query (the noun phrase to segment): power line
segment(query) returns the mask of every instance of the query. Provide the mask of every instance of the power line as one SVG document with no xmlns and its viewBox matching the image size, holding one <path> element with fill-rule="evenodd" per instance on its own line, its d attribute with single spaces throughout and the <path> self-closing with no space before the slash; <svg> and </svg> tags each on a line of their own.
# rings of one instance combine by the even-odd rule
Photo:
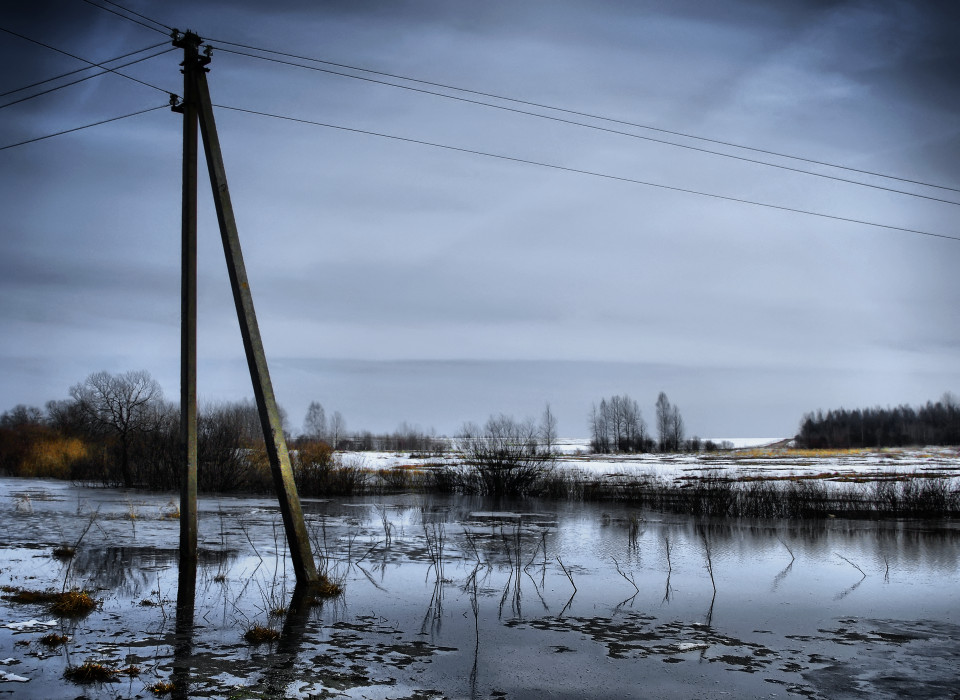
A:
<svg viewBox="0 0 960 700">
<path fill-rule="evenodd" d="M 100 0 L 100 1 L 134 15 L 149 22 L 164 28 L 168 32 L 172 32 L 174 28 L 135 11 L 111 0 Z"/>
<path fill-rule="evenodd" d="M 105 61 L 101 64 L 95 64 L 64 73 L 56 76 L 14 89 L 0 94 L 0 98 L 8 95 L 42 85 L 46 83 L 58 80 L 89 70 L 94 65 L 98 66 L 103 66 L 143 52 L 157 48 L 166 44 L 168 42 L 163 42 L 135 51 L 130 52 L 114 58 Z M 1 28 L 0 30 L 6 31 Z"/>
<path fill-rule="evenodd" d="M 384 81 L 340 72 L 247 53 L 221 47 L 218 50 L 266 61 L 389 86 L 467 103 L 535 117 L 548 120 L 672 146 L 694 151 L 822 178 L 913 197 L 959 206 L 959 202 L 826 174 L 735 155 L 666 140 L 632 133 L 572 120 L 489 103 Z"/>
<path fill-rule="evenodd" d="M 687 133 L 565 108 L 411 77 L 268 49 L 217 39 L 211 39 L 207 42 L 213 42 L 323 64 L 456 91 L 608 122 L 672 135 L 754 152 L 867 175 L 959 193 L 960 188 L 936 184 L 838 164 L 829 162 Z M 700 149 L 668 141 L 657 141 L 670 145 L 704 151 L 712 154 L 789 169 L 785 166 L 742 158 L 731 154 Z M 220 47 L 220 50 L 270 60 L 260 56 L 254 56 Z M 328 71 L 334 74 L 363 80 L 360 76 Z M 805 170 L 796 170 L 800 172 L 825 177 L 829 176 Z M 423 91 L 452 99 L 460 99 L 453 96 Z M 837 178 L 843 181 L 869 186 L 865 183 Z M 397 87 L 415 90 L 411 87 L 385 83 Z M 615 132 L 640 138 L 644 137 L 623 132 Z M 487 103 L 477 103 L 493 107 Z M 923 197 L 913 193 L 903 193 Z M 298 64 L 289 64 L 307 68 Z"/>
<path fill-rule="evenodd" d="M 214 104 L 218 108 L 277 119 L 383 138 L 452 151 L 547 168 L 555 170 L 678 192 L 812 216 L 828 219 L 955 241 L 960 242 L 960 236 L 953 236 L 829 214 L 695 190 L 598 172 L 564 166 L 528 159 L 459 147 L 416 139 L 282 115 L 224 105 Z"/>
<path fill-rule="evenodd" d="M 173 94 L 172 92 L 124 74 L 118 72 L 117 70 L 109 68 L 105 70 L 46 90 L 0 105 L 0 109 L 24 102 L 29 100 L 109 73 L 115 73 L 115 74 L 159 91 L 167 95 Z M 176 50 L 173 48 L 168 48 L 160 52 L 117 66 L 117 68 L 122 68 L 142 62 L 170 52 Z"/>
<path fill-rule="evenodd" d="M 0 147 L 0 151 L 20 146 L 55 137 L 108 123 L 113 122 L 169 107 L 169 103 L 159 106 L 150 108 L 124 115 L 107 119 L 77 127 L 15 143 Z"/>
<path fill-rule="evenodd" d="M 96 68 L 103 68 L 105 73 L 115 73 L 121 77 L 134 82 L 159 91 L 166 95 L 170 95 L 170 90 L 165 90 L 162 88 L 129 75 L 119 72 L 118 68 L 125 68 L 141 61 L 145 61 L 175 50 L 173 47 L 164 50 L 154 54 L 117 66 L 114 68 L 109 68 L 99 63 L 95 63 L 84 58 L 45 43 L 2 27 L 0 27 L 0 31 L 2 31 L 24 40 L 51 50 L 90 65 Z M 89 75 L 85 78 L 81 78 L 72 82 L 31 95 L 0 106 L 0 109 L 28 100 L 47 94 L 49 92 L 81 83 L 85 80 L 102 75 L 104 73 L 96 73 L 93 75 Z M 156 46 L 163 46 L 166 42 L 159 44 Z M 148 49 L 142 49 L 143 52 Z M 134 53 L 140 53 L 139 51 Z"/>
<path fill-rule="evenodd" d="M 168 33 L 155 27 L 130 17 L 110 8 L 101 6 L 89 0 L 81 0 L 92 6 L 115 15 L 124 19 L 161 34 L 167 35 Z M 151 22 L 172 31 L 172 28 L 136 13 L 108 0 L 103 1 L 143 18 Z"/>
</svg>

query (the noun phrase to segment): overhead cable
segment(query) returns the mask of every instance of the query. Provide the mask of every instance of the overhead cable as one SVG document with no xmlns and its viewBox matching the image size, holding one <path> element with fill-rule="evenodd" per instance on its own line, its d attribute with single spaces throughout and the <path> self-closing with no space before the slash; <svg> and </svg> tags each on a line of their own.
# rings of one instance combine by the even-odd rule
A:
<svg viewBox="0 0 960 700">
<path fill-rule="evenodd" d="M 102 0 L 109 4 L 135 15 L 143 18 L 154 24 L 164 27 L 167 31 L 162 30 L 121 13 L 108 7 L 105 7 L 89 0 L 81 0 L 92 6 L 115 15 L 146 28 L 164 35 L 168 35 L 172 28 L 166 25 L 146 17 L 137 13 L 109 0 Z"/>
<path fill-rule="evenodd" d="M 959 193 L 960 188 L 932 183 L 829 162 L 687 133 L 531 101 L 375 70 L 218 39 L 209 39 L 207 43 L 223 44 L 332 66 L 480 96 L 559 112 L 672 135 L 754 152 L 867 175 Z M 729 154 L 641 136 L 624 132 L 614 131 L 626 135 L 713 154 L 824 177 L 830 176 L 810 171 L 796 169 L 764 161 L 757 161 Z M 463 99 L 448 95 L 422 90 L 420 91 L 452 99 Z M 360 79 L 365 79 L 360 76 L 328 71 L 333 74 Z M 384 82 L 384 84 L 411 90 L 416 88 Z M 863 182 L 833 178 L 868 186 L 874 186 Z M 239 54 L 270 60 L 263 57 L 232 51 Z M 488 103 L 478 102 L 486 106 L 499 107 Z M 551 118 L 534 113 L 522 112 L 546 118 Z M 218 47 L 223 51 L 231 51 L 223 47 Z M 308 67 L 290 63 L 295 66 Z M 955 204 L 948 200 L 940 200 Z M 923 196 L 904 192 L 916 196 Z"/>
<path fill-rule="evenodd" d="M 15 105 L 46 94 L 110 73 L 115 73 L 115 74 L 159 91 L 166 95 L 175 94 L 169 91 L 124 74 L 117 72 L 117 70 L 108 68 L 106 70 L 65 83 L 4 104 L 0 105 L 0 109 Z M 169 48 L 159 52 L 118 66 L 117 68 L 123 68 L 170 52 L 176 50 L 173 48 Z"/>
<path fill-rule="evenodd" d="M 87 64 L 92 67 L 104 68 L 103 72 L 82 78 L 62 85 L 0 106 L 0 108 L 12 105 L 83 81 L 102 75 L 107 72 L 114 73 L 119 76 L 169 95 L 172 92 L 142 80 L 119 72 L 118 69 L 139 63 L 175 50 L 175 48 L 171 47 L 151 55 L 111 68 L 99 63 L 94 62 L 22 34 L 0 27 L 0 31 L 4 32 Z M 156 45 L 163 46 L 166 42 Z"/>
<path fill-rule="evenodd" d="M 66 134 L 71 133 L 100 125 L 125 119 L 143 114 L 161 109 L 170 107 L 169 103 L 112 118 L 103 120 L 89 124 L 26 140 L 16 143 L 0 146 L 0 151 L 9 149 Z"/>
<path fill-rule="evenodd" d="M 835 215 L 712 193 L 593 171 L 500 154 L 453 146 L 411 138 L 276 114 L 225 105 L 215 104 L 218 108 L 277 119 L 372 136 L 452 151 L 541 167 L 600 178 L 728 201 L 862 225 L 960 242 L 960 237 Z"/>
<path fill-rule="evenodd" d="M 94 64 L 29 84 L 0 94 L 0 98 L 11 94 L 25 90 L 68 77 L 75 74 L 90 70 L 93 66 L 100 67 L 146 51 L 154 49 L 167 44 L 169 42 L 162 42 L 145 48 L 127 53 L 105 61 L 100 64 Z"/>
</svg>

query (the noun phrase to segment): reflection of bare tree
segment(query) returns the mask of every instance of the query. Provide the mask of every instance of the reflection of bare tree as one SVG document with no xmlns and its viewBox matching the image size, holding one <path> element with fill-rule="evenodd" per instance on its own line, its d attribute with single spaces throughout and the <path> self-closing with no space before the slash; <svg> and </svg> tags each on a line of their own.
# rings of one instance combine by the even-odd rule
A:
<svg viewBox="0 0 960 700">
<path fill-rule="evenodd" d="M 168 549 L 156 549 L 149 547 L 108 547 L 101 549 L 83 549 L 74 556 L 72 563 L 72 573 L 86 578 L 94 587 L 110 589 L 130 598 L 138 597 L 148 584 L 149 572 L 169 568 L 176 559 L 176 550 Z"/>
</svg>

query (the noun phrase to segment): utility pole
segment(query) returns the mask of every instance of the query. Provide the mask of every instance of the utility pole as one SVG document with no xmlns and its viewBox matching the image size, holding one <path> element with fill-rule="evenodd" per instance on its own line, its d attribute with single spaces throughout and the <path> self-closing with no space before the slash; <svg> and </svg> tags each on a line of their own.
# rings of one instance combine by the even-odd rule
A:
<svg viewBox="0 0 960 700">
<path fill-rule="evenodd" d="M 295 484 L 279 413 L 272 385 L 243 259 L 206 77 L 210 51 L 209 46 L 202 57 L 196 55 L 201 39 L 190 31 L 180 37 L 178 33 L 173 44 L 184 43 L 185 83 L 191 83 L 185 90 L 186 101 L 195 103 L 195 113 L 199 123 L 220 231 L 243 342 L 273 477 L 292 560 L 298 584 L 314 584 L 320 580 L 313 557 L 300 503 Z M 195 280 L 193 290 L 193 316 L 195 324 Z M 195 354 L 192 384 L 195 399 Z M 192 51 L 194 57 L 191 69 L 186 68 Z M 189 104 L 184 112 L 185 120 L 189 121 Z M 185 123 L 185 150 L 187 128 Z"/>
<path fill-rule="evenodd" d="M 184 96 L 182 104 L 172 106 L 173 110 L 183 114 L 182 211 L 181 259 L 181 340 L 180 419 L 181 490 L 180 501 L 180 557 L 184 565 L 192 564 L 195 569 L 197 558 L 197 402 L 196 398 L 197 278 L 197 196 L 198 128 L 197 106 L 194 73 L 202 70 L 208 58 L 201 59 L 199 55 L 200 37 L 188 31 L 185 35 L 174 34 L 173 45 L 184 50 L 182 69 L 184 77 Z"/>
</svg>

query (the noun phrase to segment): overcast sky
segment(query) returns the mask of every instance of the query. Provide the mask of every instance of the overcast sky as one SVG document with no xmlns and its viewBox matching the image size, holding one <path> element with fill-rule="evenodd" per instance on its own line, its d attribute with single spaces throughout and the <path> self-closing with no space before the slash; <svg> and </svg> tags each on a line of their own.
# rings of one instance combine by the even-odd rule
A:
<svg viewBox="0 0 960 700">
<path fill-rule="evenodd" d="M 614 176 L 618 180 L 221 109 L 216 115 L 244 253 L 276 392 L 296 431 L 311 399 L 343 413 L 349 429 L 394 430 L 402 420 L 443 434 L 498 412 L 537 418 L 549 401 L 564 436 L 584 436 L 591 403 L 616 393 L 636 398 L 651 426 L 657 393 L 664 390 L 685 416 L 688 433 L 707 437 L 788 436 L 808 410 L 924 402 L 960 388 L 960 242 L 637 184 L 633 180 L 960 238 L 958 206 L 216 50 L 208 78 L 214 103 Z M 960 188 L 960 10 L 954 2 L 531 0 L 388 2 L 122 0 L 121 4 L 165 25 L 228 41 L 474 90 L 950 188 Z M 0 410 L 60 398 L 91 372 L 145 369 L 178 401 L 181 116 L 163 109 L 0 152 Z M 252 396 L 205 169 L 200 165 L 199 394 L 206 403 Z M 2 6 L 0 27 L 97 63 L 170 39 L 80 0 L 39 0 Z M 165 104 L 164 92 L 109 74 L 0 109 L 0 147 Z M 960 203 L 960 193 L 377 75 L 345 72 Z M 1 93 L 83 67 L 82 62 L 1 31 Z M 128 74 L 170 92 L 183 93 L 178 50 L 123 69 Z M 2 105 L 89 73 L 0 97 Z"/>
</svg>

